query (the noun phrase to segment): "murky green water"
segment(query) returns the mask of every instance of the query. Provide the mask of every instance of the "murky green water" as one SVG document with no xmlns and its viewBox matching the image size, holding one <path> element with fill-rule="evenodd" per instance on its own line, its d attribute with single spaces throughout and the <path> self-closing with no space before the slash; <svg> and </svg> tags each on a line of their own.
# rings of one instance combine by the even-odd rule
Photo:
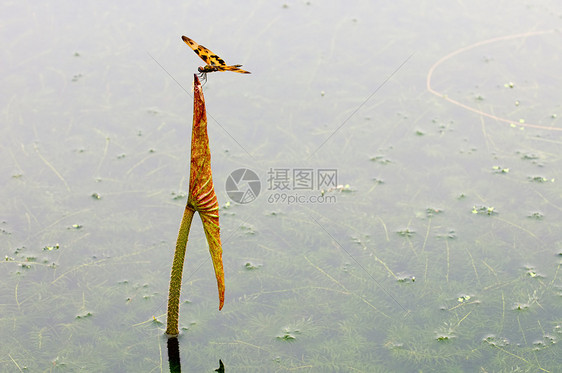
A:
<svg viewBox="0 0 562 373">
<path fill-rule="evenodd" d="M 179 38 L 183 33 L 216 52 L 230 64 L 242 64 L 253 74 L 212 73 L 205 87 L 215 186 L 220 202 L 227 299 L 219 313 L 215 280 L 199 218 L 192 225 L 184 276 L 179 345 L 182 371 L 213 372 L 221 358 L 227 372 L 350 372 L 519 372 L 559 371 L 562 364 L 562 284 L 560 268 L 562 262 L 561 123 L 560 33 L 562 8 L 555 2 L 524 4 L 477 2 L 413 2 L 388 5 L 365 2 L 261 2 L 227 7 L 208 2 L 185 4 L 162 3 L 146 7 L 97 3 L 3 4 L 2 13 L 0 175 L 2 179 L 0 225 L 0 371 L 62 371 L 145 372 L 169 371 L 165 319 L 168 278 L 187 185 L 192 102 L 189 93 L 192 75 L 202 63 Z M 244 167 L 258 173 L 262 188 L 256 201 L 241 205 L 230 200 L 224 185 L 230 173 Z M 293 172 L 317 176 L 320 169 L 338 177 L 335 187 L 297 184 Z M 271 190 L 286 171 L 286 190 Z"/>
</svg>

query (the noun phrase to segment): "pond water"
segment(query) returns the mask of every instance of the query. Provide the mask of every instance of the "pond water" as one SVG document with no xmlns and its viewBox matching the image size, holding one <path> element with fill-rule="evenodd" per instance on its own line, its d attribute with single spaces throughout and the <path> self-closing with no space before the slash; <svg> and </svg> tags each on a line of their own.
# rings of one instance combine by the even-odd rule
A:
<svg viewBox="0 0 562 373">
<path fill-rule="evenodd" d="M 215 187 L 220 203 L 226 286 L 225 307 L 219 312 L 215 278 L 199 217 L 193 220 L 184 271 L 180 315 L 179 353 L 183 372 L 213 372 L 222 360 L 228 372 L 512 372 L 557 372 L 562 365 L 562 194 L 560 184 L 562 131 L 561 46 L 562 6 L 556 1 L 522 2 L 477 2 L 257 1 L 219 6 L 212 2 L 162 2 L 140 7 L 100 1 L 44 3 L 11 2 L 2 4 L 1 101 L 0 175 L 2 179 L 0 222 L 0 371 L 170 372 L 165 330 L 168 283 L 176 236 L 186 200 L 192 108 L 191 77 L 203 63 L 180 39 L 184 34 L 215 51 L 230 64 L 241 64 L 253 74 L 210 73 L 205 87 Z M 260 186 L 259 195 L 238 203 L 230 198 L 225 182 L 238 168 L 254 171 L 258 182 L 236 180 L 241 191 Z"/>
</svg>

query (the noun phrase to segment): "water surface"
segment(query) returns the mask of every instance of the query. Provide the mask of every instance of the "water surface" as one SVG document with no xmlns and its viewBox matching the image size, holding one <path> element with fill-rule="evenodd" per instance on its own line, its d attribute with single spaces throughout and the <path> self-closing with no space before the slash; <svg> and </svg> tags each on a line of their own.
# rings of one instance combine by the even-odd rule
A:
<svg viewBox="0 0 562 373">
<path fill-rule="evenodd" d="M 0 278 L 0 365 L 3 371 L 168 371 L 165 330 L 165 311 L 169 271 L 187 187 L 192 102 L 189 91 L 193 72 L 203 63 L 179 38 L 183 34 L 210 48 L 231 64 L 241 64 L 253 74 L 212 73 L 205 88 L 215 184 L 220 203 L 227 300 L 219 313 L 215 280 L 199 218 L 192 225 L 184 274 L 179 345 L 183 371 L 213 371 L 221 358 L 227 371 L 357 371 L 361 372 L 432 371 L 557 371 L 562 364 L 561 241 L 562 196 L 560 192 L 560 26 L 562 10 L 556 2 L 517 4 L 510 2 L 404 2 L 389 4 L 366 2 L 256 2 L 240 5 L 162 3 L 144 7 L 95 2 L 30 5 L 19 3 L 3 4 L 2 101 L 0 250 L 4 258 Z M 335 169 L 339 188 L 325 188 L 323 201 L 320 188 L 270 190 L 268 172 Z M 229 200 L 224 186 L 230 172 L 245 167 L 258 173 L 263 188 L 256 201 L 241 205 Z M 296 196 L 306 197 L 299 203 L 280 203 Z M 432 88 L 439 96 L 426 89 L 430 70 Z"/>
</svg>

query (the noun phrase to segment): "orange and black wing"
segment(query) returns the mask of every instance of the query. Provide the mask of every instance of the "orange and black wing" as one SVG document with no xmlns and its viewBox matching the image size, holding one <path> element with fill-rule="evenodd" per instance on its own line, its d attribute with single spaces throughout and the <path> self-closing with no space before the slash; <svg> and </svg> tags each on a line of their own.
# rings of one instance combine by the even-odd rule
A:
<svg viewBox="0 0 562 373">
<path fill-rule="evenodd" d="M 249 74 L 251 72 L 240 69 L 241 65 L 234 65 L 230 66 L 226 64 L 224 60 L 214 53 L 205 47 L 196 43 L 196 42 L 186 36 L 182 36 L 182 40 L 209 66 L 214 67 L 206 69 L 204 67 L 203 70 L 209 70 L 203 72 L 220 71 L 231 71 L 239 73 Z"/>
<path fill-rule="evenodd" d="M 196 42 L 186 36 L 182 36 L 182 39 L 207 65 L 216 66 L 226 67 L 227 66 L 224 60 L 214 53 L 205 47 L 196 43 Z"/>
<path fill-rule="evenodd" d="M 239 67 L 243 66 L 241 65 L 235 65 L 231 66 L 221 66 L 217 67 L 217 70 L 222 71 L 231 71 L 239 73 L 250 74 L 250 73 L 251 72 L 240 69 Z"/>
</svg>

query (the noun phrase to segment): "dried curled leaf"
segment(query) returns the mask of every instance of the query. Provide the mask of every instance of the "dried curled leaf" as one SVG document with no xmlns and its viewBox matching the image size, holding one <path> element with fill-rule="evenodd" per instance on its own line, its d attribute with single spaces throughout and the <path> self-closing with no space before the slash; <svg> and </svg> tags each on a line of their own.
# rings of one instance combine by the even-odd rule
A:
<svg viewBox="0 0 562 373">
<path fill-rule="evenodd" d="M 211 158 L 208 135 L 205 102 L 201 85 L 196 75 L 194 75 L 194 111 L 191 150 L 190 185 L 189 190 L 188 205 L 200 214 L 206 236 L 216 276 L 219 295 L 219 311 L 223 307 L 225 290 L 224 273 L 222 259 L 222 248 L 220 236 L 219 213 L 219 206 L 212 179 Z"/>
</svg>

